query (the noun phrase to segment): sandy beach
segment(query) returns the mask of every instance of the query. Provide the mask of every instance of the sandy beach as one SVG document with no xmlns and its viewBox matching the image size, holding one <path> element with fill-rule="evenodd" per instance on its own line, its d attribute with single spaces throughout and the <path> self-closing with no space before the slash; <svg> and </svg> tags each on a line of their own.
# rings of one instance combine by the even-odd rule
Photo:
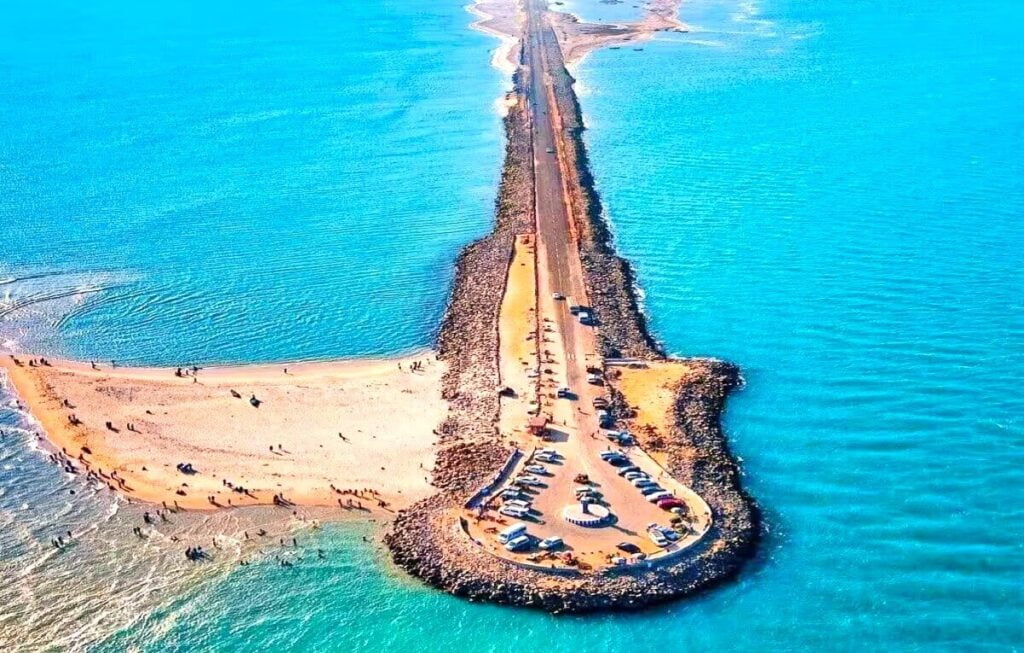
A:
<svg viewBox="0 0 1024 653">
<path fill-rule="evenodd" d="M 493 52 L 492 65 L 509 75 L 515 71 L 518 63 L 520 45 L 519 36 L 522 25 L 522 13 L 518 3 L 507 0 L 478 0 L 466 7 L 467 11 L 477 17 L 470 27 L 500 40 L 502 44 Z"/>
<path fill-rule="evenodd" d="M 435 429 L 448 409 L 438 389 L 444 365 L 429 352 L 407 358 L 209 368 L 177 376 L 174 369 L 112 367 L 108 361 L 93 369 L 90 364 L 48 359 L 49 365 L 30 365 L 31 355 L 3 356 L 0 360 L 8 384 L 39 423 L 52 447 L 66 453 L 73 467 L 131 498 L 194 509 L 247 505 L 273 505 L 275 494 L 296 505 L 342 507 L 354 511 L 390 512 L 427 496 L 433 491 L 428 481 L 435 454 Z M 194 474 L 178 470 L 180 463 L 191 464 Z M 422 369 L 412 370 L 413 361 L 422 363 Z"/>
<path fill-rule="evenodd" d="M 638 21 L 615 24 L 597 24 L 584 21 L 574 14 L 554 10 L 552 14 L 553 26 L 561 44 L 565 63 L 571 67 L 581 62 L 590 52 L 607 47 L 615 47 L 638 43 L 653 38 L 657 32 L 674 31 L 689 32 L 689 27 L 678 18 L 682 0 L 652 0 L 645 5 L 642 18 Z"/>
</svg>

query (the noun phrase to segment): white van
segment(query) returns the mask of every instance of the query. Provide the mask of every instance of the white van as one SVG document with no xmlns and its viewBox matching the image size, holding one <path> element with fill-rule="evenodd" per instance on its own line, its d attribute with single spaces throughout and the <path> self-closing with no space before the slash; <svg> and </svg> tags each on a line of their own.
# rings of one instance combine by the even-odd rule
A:
<svg viewBox="0 0 1024 653">
<path fill-rule="evenodd" d="M 527 525 L 523 523 L 520 522 L 513 524 L 502 531 L 498 535 L 498 541 L 504 544 L 525 533 L 527 529 Z"/>
<path fill-rule="evenodd" d="M 505 543 L 505 548 L 509 551 L 515 551 L 523 549 L 529 546 L 532 540 L 526 535 L 521 535 L 514 538 Z"/>
</svg>

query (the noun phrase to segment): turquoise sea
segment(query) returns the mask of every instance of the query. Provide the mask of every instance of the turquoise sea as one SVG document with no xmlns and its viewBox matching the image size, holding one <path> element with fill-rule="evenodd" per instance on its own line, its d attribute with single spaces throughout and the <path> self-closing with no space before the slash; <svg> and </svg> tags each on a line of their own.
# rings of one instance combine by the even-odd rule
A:
<svg viewBox="0 0 1024 653">
<path fill-rule="evenodd" d="M 691 0 L 681 14 L 694 31 L 587 57 L 577 69 L 594 172 L 621 250 L 635 264 L 653 329 L 672 353 L 719 356 L 740 363 L 748 384 L 730 403 L 726 426 L 769 527 L 760 555 L 735 582 L 693 599 L 637 614 L 565 618 L 464 602 L 423 588 L 390 568 L 367 523 L 298 530 L 302 550 L 269 551 L 249 565 L 188 566 L 176 548 L 131 541 L 140 510 L 87 490 L 43 461 L 10 399 L 0 411 L 0 648 L 7 650 L 174 651 L 494 651 L 755 650 L 1014 651 L 1024 649 L 1024 87 L 1020 3 Z M 10 8 L 0 26 L 0 296 L 0 334 L 9 346 L 146 363 L 272 360 L 396 352 L 430 343 L 458 247 L 487 230 L 500 163 L 502 131 L 492 103 L 508 81 L 487 65 L 493 41 L 466 28 L 471 18 L 456 1 L 132 3 L 121 0 L 76 3 L 49 1 Z M 180 525 L 201 536 L 240 529 L 237 513 Z M 69 527 L 77 534 L 74 548 L 55 555 L 47 541 Z M 584 17 L 629 7 L 573 0 Z M 294 567 L 281 568 L 274 555 L 302 557 Z"/>
</svg>

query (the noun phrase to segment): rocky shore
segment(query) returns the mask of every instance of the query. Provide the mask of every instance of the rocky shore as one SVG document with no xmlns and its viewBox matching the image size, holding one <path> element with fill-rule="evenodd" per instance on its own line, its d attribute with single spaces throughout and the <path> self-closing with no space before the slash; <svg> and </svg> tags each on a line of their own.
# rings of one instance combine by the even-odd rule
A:
<svg viewBox="0 0 1024 653">
<path fill-rule="evenodd" d="M 500 559 L 480 548 L 460 527 L 455 515 L 470 493 L 488 482 L 510 451 L 499 443 L 494 425 L 498 414 L 498 314 L 515 235 L 532 231 L 532 158 L 524 92 L 527 70 L 521 65 L 514 80 L 516 103 L 505 120 L 507 147 L 493 233 L 467 247 L 459 257 L 453 293 L 438 336 L 440 357 L 449 364 L 442 391 L 452 407 L 439 432 L 444 446 L 436 460 L 433 482 L 441 492 L 399 512 L 385 538 L 396 564 L 432 586 L 469 599 L 536 608 L 556 613 L 575 613 L 616 609 L 636 609 L 682 597 L 734 576 L 756 548 L 760 527 L 757 506 L 741 487 L 740 474 L 721 427 L 721 415 L 728 394 L 741 383 L 737 366 L 717 360 L 698 359 L 698 373 L 675 388 L 674 425 L 663 447 L 672 473 L 704 497 L 714 513 L 714 527 L 699 543 L 665 565 L 586 573 L 551 573 Z M 630 357 L 652 360 L 664 359 L 664 354 L 647 329 L 630 265 L 615 253 L 612 237 L 589 171 L 580 109 L 558 47 L 552 47 L 553 75 L 562 127 L 563 147 L 569 166 L 566 179 L 590 300 L 599 319 L 602 354 L 607 358 Z"/>
</svg>

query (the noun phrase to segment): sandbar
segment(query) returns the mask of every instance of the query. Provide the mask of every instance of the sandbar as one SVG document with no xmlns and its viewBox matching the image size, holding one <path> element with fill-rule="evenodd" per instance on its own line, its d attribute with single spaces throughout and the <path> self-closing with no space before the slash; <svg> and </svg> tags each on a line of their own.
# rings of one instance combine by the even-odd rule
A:
<svg viewBox="0 0 1024 653">
<path fill-rule="evenodd" d="M 174 369 L 117 367 L 48 359 L 49 365 L 30 365 L 31 356 L 0 356 L 0 368 L 53 447 L 65 454 L 73 467 L 131 498 L 192 509 L 275 504 L 274 495 L 283 496 L 288 505 L 344 507 L 355 512 L 396 510 L 431 494 L 430 472 L 435 456 L 436 428 L 448 409 L 440 394 L 440 380 L 446 365 L 429 352 L 405 358 L 207 368 L 178 377 Z M 196 473 L 181 473 L 178 463 L 189 463 Z M 422 369 L 412 370 L 413 361 L 420 361 Z"/>
</svg>

